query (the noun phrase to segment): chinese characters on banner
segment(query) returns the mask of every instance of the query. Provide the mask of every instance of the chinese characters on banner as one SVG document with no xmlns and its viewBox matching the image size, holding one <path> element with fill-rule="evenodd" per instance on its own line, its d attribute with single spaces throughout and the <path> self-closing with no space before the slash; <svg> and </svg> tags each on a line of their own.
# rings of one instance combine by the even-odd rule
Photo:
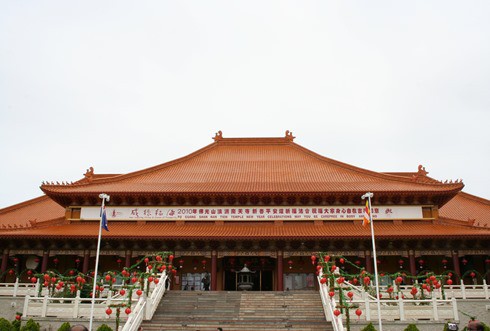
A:
<svg viewBox="0 0 490 331">
<path fill-rule="evenodd" d="M 327 207 L 323 206 L 301 207 L 267 207 L 263 206 L 251 207 L 246 206 L 241 207 L 136 207 L 107 207 L 107 216 L 109 220 L 276 220 L 355 220 L 363 218 L 364 211 L 363 207 L 343 206 Z M 372 209 L 372 215 L 373 219 L 422 219 L 422 206 L 374 206 Z M 94 207 L 83 207 L 81 213 L 81 219 L 97 219 L 93 212 Z"/>
</svg>

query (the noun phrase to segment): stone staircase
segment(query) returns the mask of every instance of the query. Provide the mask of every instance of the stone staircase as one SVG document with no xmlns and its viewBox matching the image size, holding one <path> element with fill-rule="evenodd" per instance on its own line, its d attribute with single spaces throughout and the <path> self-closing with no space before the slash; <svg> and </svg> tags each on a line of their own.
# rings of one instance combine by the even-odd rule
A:
<svg viewBox="0 0 490 331">
<path fill-rule="evenodd" d="M 222 327 L 224 331 L 237 330 L 265 330 L 272 331 L 277 330 L 328 331 L 333 329 L 330 323 L 326 321 L 319 293 L 314 291 L 266 292 L 239 292 L 209 291 L 205 292 L 195 291 L 169 291 L 162 300 L 152 320 L 142 323 L 143 331 L 156 330 L 185 330 L 214 331 L 218 327 Z"/>
</svg>

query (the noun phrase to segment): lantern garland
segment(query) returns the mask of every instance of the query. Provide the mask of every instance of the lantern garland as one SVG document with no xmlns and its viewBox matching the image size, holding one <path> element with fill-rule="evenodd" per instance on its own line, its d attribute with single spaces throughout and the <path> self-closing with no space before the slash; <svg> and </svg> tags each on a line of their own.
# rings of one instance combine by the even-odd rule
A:
<svg viewBox="0 0 490 331">
<path fill-rule="evenodd" d="M 175 276 L 176 271 L 173 267 L 173 263 L 174 255 L 170 252 L 159 252 L 154 255 L 146 256 L 128 268 L 124 268 L 120 271 L 110 271 L 100 274 L 96 277 L 93 271 L 89 271 L 86 275 L 76 269 L 69 269 L 63 274 L 55 270 L 48 270 L 43 273 L 36 273 L 31 269 L 24 271 L 32 283 L 39 283 L 38 296 L 41 296 L 43 289 L 47 289 L 50 296 L 61 295 L 64 297 L 74 297 L 79 290 L 85 296 L 92 296 L 92 293 L 87 293 L 93 286 L 93 282 L 97 280 L 95 297 L 100 297 L 106 288 L 113 296 L 118 294 L 126 301 L 109 305 L 106 310 L 106 314 L 110 316 L 115 308 L 116 313 L 116 331 L 119 326 L 121 308 L 128 316 L 131 312 L 131 306 L 133 293 L 139 297 L 144 294 L 148 296 L 151 283 L 158 284 L 159 280 L 157 273 L 167 272 Z M 118 279 L 122 279 L 122 286 L 118 291 L 114 286 Z M 15 274 L 15 270 L 11 268 L 13 274 Z"/>
<path fill-rule="evenodd" d="M 372 284 L 375 275 L 368 272 L 360 266 L 360 261 L 357 260 L 353 263 L 343 256 L 332 256 L 322 251 L 311 257 L 312 263 L 317 262 L 317 276 L 321 275 L 320 284 L 325 284 L 330 288 L 328 293 L 331 298 L 338 294 L 339 301 L 334 310 L 334 316 L 338 316 L 345 314 L 347 330 L 350 330 L 350 310 L 355 308 L 355 313 L 359 319 L 363 313 L 358 304 L 352 304 L 353 293 L 350 291 L 353 285 L 358 285 L 363 286 L 364 290 L 372 296 L 376 297 L 376 293 Z M 381 273 L 380 277 L 389 277 L 395 284 L 388 286 L 386 290 L 389 299 L 406 299 L 404 294 L 401 291 L 400 286 L 407 280 L 412 280 L 414 284 L 411 289 L 410 293 L 414 299 L 424 299 L 428 296 L 435 290 L 440 289 L 443 298 L 445 298 L 444 287 L 453 285 L 452 277 L 456 274 L 452 271 L 447 270 L 443 274 L 437 275 L 432 272 L 423 272 L 415 276 L 410 275 L 405 271 L 401 270 L 392 274 L 386 273 Z M 483 276 L 474 270 L 469 270 L 461 278 L 469 276 L 473 279 Z M 354 273 L 347 272 L 341 267 L 346 264 L 350 265 Z M 403 266 L 403 260 L 399 260 L 399 264 L 402 269 Z M 418 264 L 422 266 L 425 262 L 421 259 Z M 381 292 L 379 298 L 383 300 Z"/>
</svg>

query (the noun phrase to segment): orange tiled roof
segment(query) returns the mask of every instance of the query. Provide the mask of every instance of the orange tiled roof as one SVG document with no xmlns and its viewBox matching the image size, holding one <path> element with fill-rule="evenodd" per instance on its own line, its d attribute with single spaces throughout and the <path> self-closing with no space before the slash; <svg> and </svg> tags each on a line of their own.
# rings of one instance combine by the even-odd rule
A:
<svg viewBox="0 0 490 331">
<path fill-rule="evenodd" d="M 295 193 L 303 192 L 312 193 L 324 193 L 363 192 L 452 193 L 456 194 L 464 186 L 461 182 L 445 184 L 433 180 L 420 182 L 410 178 L 374 172 L 359 168 L 321 156 L 295 143 L 287 138 L 222 138 L 207 146 L 185 157 L 150 168 L 128 174 L 68 185 L 42 185 L 42 190 L 50 196 L 63 195 L 106 193 L 113 194 L 130 192 L 135 193 L 157 193 L 161 194 L 176 193 L 208 193 L 212 194 L 223 193 Z"/>
<path fill-rule="evenodd" d="M 135 222 L 110 222 L 109 227 L 110 231 L 102 233 L 105 239 L 146 239 L 150 238 L 169 239 L 264 239 L 322 239 L 345 238 L 370 238 L 370 232 L 369 228 L 361 226 L 360 222 L 327 222 L 323 225 L 315 225 L 311 223 L 288 222 L 280 226 L 269 223 L 262 223 L 254 222 L 245 224 L 233 223 L 226 223 L 219 225 L 212 223 L 187 223 L 183 225 L 172 222 L 149 222 L 145 224 L 139 224 Z M 466 226 L 433 224 L 432 222 L 405 222 L 398 224 L 391 222 L 376 222 L 375 227 L 376 237 L 380 239 L 385 238 L 406 238 L 469 237 L 490 236 L 490 229 L 478 229 Z M 6 237 L 41 238 L 97 238 L 99 222 L 74 222 L 69 224 L 55 226 L 43 229 L 26 229 L 6 232 L 0 231 L 0 235 Z"/>
<path fill-rule="evenodd" d="M 59 205 L 47 196 L 41 196 L 0 210 L 0 229 L 5 228 L 11 229 L 17 227 L 31 227 L 43 222 L 47 222 L 55 219 L 64 218 L 65 212 L 65 208 Z"/>
<path fill-rule="evenodd" d="M 441 218 L 456 220 L 468 223 L 476 227 L 490 228 L 490 201 L 483 198 L 477 197 L 464 192 L 460 192 L 452 199 L 440 209 L 439 214 Z"/>
</svg>

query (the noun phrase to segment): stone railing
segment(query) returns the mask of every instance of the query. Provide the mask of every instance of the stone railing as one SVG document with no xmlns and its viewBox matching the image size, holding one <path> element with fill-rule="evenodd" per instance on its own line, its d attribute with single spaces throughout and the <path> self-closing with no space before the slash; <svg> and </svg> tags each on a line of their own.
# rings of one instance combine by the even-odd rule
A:
<svg viewBox="0 0 490 331">
<path fill-rule="evenodd" d="M 448 320 L 455 321 L 459 321 L 456 297 L 451 297 L 451 299 L 440 299 L 437 294 L 430 298 L 414 300 L 403 298 L 400 294 L 397 299 L 383 299 L 380 301 L 381 311 L 381 319 L 388 321 L 415 321 L 420 320 L 443 321 Z M 357 320 L 370 322 L 377 319 L 378 311 L 377 300 L 366 292 L 359 286 L 354 286 L 351 284 L 342 284 L 346 291 L 348 289 L 355 293 L 352 300 L 346 299 L 346 305 L 361 309 L 362 313 Z M 330 297 L 328 283 L 321 284 L 321 273 L 318 278 L 320 289 L 320 293 L 325 314 L 327 321 L 331 322 L 335 331 L 344 331 L 343 323 L 345 320 L 345 313 L 335 317 L 334 310 L 343 311 L 339 306 L 337 289 L 334 296 Z M 412 287 L 408 286 L 401 289 L 409 293 Z M 448 290 L 445 291 L 447 296 Z"/>
<path fill-rule="evenodd" d="M 320 294 L 324 311 L 325 316 L 327 321 L 332 323 L 334 331 L 344 331 L 343 323 L 342 318 L 334 315 L 334 310 L 337 304 L 335 297 L 330 297 L 328 293 L 329 289 L 327 283 L 323 284 L 320 282 L 321 274 L 317 278 L 319 284 Z"/>
<path fill-rule="evenodd" d="M 142 296 L 138 301 L 138 302 L 129 316 L 125 324 L 122 329 L 122 331 L 136 331 L 141 324 L 143 320 L 151 320 L 166 290 L 167 275 L 165 271 L 160 277 L 157 285 L 153 288 L 150 296 L 146 297 Z"/>
<path fill-rule="evenodd" d="M 78 292 L 76 297 L 72 298 L 51 297 L 47 296 L 41 297 L 31 297 L 30 295 L 26 295 L 24 303 L 23 316 L 30 317 L 46 317 L 69 318 L 89 318 L 90 316 L 92 298 L 81 298 L 79 292 Z M 95 301 L 94 312 L 93 317 L 101 319 L 110 317 L 106 315 L 105 311 L 108 306 L 112 304 L 122 304 L 127 302 L 128 298 L 96 298 Z"/>
<path fill-rule="evenodd" d="M 23 297 L 27 295 L 31 295 L 32 296 L 37 295 L 40 286 L 39 282 L 35 283 L 20 283 L 18 277 L 14 283 L 0 283 L 0 296 L 19 297 L 17 296 Z M 47 294 L 47 290 L 43 289 L 43 294 Z"/>
<path fill-rule="evenodd" d="M 30 284 L 30 289 L 25 296 L 23 311 L 23 316 L 30 317 L 41 317 L 74 318 L 86 319 L 90 318 L 92 298 L 81 298 L 78 290 L 75 298 L 51 297 L 46 292 L 44 296 L 37 296 L 39 287 L 34 284 Z M 160 301 L 164 294 L 166 289 L 167 274 L 165 272 L 160 275 L 157 284 L 151 283 L 149 290 L 149 296 L 143 295 L 138 299 L 135 298 L 131 300 L 132 309 L 130 314 L 126 318 L 121 315 L 121 319 L 126 321 L 122 329 L 125 331 L 136 331 L 144 319 L 147 320 L 152 318 Z M 93 316 L 97 319 L 108 319 L 111 317 L 106 314 L 106 309 L 110 306 L 116 306 L 128 303 L 128 297 L 118 294 L 111 296 L 111 291 L 104 290 L 101 294 L 101 297 L 95 299 L 94 311 Z M 5 286 L 4 289 L 13 288 L 15 286 Z"/>
</svg>

